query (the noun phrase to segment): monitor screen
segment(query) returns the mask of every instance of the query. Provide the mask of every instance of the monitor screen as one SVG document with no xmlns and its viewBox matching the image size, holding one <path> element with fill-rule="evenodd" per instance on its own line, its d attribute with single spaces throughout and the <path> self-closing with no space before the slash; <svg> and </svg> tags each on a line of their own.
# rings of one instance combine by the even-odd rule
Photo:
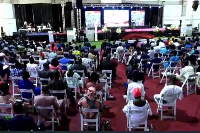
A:
<svg viewBox="0 0 200 133">
<path fill-rule="evenodd" d="M 96 27 L 101 27 L 101 11 L 85 11 L 85 19 L 86 27 L 91 28 L 95 27 L 96 24 L 98 26 Z"/>
<path fill-rule="evenodd" d="M 129 26 L 129 10 L 104 10 L 104 25 L 107 27 L 125 27 Z"/>
<path fill-rule="evenodd" d="M 145 11 L 143 10 L 139 10 L 141 11 L 131 11 L 131 22 L 133 26 L 144 26 L 145 20 Z"/>
</svg>

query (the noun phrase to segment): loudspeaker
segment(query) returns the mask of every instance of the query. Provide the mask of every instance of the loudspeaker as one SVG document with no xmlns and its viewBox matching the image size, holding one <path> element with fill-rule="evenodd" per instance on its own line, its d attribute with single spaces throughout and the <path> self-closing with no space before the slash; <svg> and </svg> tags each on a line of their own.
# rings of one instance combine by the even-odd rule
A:
<svg viewBox="0 0 200 133">
<path fill-rule="evenodd" d="M 195 11 L 196 11 L 198 7 L 199 3 L 199 0 L 194 0 L 193 3 L 192 7 L 194 12 Z"/>
<path fill-rule="evenodd" d="M 76 6 L 78 9 L 82 9 L 83 6 L 82 1 L 83 0 L 76 0 Z"/>
<path fill-rule="evenodd" d="M 72 2 L 66 2 L 66 4 L 65 8 L 67 11 L 71 11 L 73 9 L 72 6 Z"/>
</svg>

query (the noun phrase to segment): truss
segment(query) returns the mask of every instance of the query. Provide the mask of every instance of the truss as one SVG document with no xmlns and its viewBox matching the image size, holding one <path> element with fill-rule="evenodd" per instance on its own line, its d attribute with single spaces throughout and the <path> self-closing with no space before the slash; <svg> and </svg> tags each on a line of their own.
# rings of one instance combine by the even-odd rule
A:
<svg viewBox="0 0 200 133">
<path fill-rule="evenodd" d="M 145 4 L 131 3 L 121 3 L 117 4 L 113 3 L 109 3 L 105 4 L 107 3 L 99 4 L 95 4 L 87 3 L 83 3 L 83 6 L 86 7 L 161 7 L 164 5 L 154 4 Z"/>
</svg>

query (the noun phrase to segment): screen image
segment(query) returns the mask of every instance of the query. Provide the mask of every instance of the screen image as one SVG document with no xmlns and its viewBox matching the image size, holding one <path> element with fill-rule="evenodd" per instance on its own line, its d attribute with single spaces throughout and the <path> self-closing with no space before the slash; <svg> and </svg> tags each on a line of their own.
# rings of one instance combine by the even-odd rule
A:
<svg viewBox="0 0 200 133">
<path fill-rule="evenodd" d="M 145 18 L 145 11 L 143 10 L 139 11 L 131 11 L 131 22 L 133 26 L 144 26 Z"/>
<path fill-rule="evenodd" d="M 129 26 L 129 10 L 104 10 L 104 25 L 107 27 L 124 27 Z"/>
<path fill-rule="evenodd" d="M 92 28 L 96 26 L 94 25 L 97 25 L 97 27 L 101 27 L 101 11 L 85 11 L 85 19 L 86 27 Z"/>
</svg>

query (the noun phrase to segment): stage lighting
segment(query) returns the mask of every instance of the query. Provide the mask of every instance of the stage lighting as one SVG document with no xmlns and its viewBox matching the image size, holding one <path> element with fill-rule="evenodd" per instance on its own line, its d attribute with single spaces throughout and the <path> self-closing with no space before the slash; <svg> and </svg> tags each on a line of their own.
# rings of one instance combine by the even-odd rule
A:
<svg viewBox="0 0 200 133">
<path fill-rule="evenodd" d="M 150 9 L 152 8 L 150 7 L 149 7 Z"/>
<path fill-rule="evenodd" d="M 93 8 L 95 8 L 94 6 Z"/>
<path fill-rule="evenodd" d="M 114 10 L 114 7 L 113 8 Z"/>
<path fill-rule="evenodd" d="M 122 10 L 124 8 L 122 5 Z"/>
<path fill-rule="evenodd" d="M 77 8 L 75 5 L 75 10 Z"/>
<path fill-rule="evenodd" d="M 102 7 L 103 9 L 105 8 L 103 7 Z"/>
<path fill-rule="evenodd" d="M 86 9 L 86 6 L 83 7 Z"/>
<path fill-rule="evenodd" d="M 133 8 L 132 6 L 131 9 Z"/>
<path fill-rule="evenodd" d="M 107 7 L 109 6 L 107 5 L 106 5 Z"/>
<path fill-rule="evenodd" d="M 159 8 L 161 8 L 160 5 Z"/>
<path fill-rule="evenodd" d="M 142 6 L 141 9 L 143 8 Z"/>
</svg>

